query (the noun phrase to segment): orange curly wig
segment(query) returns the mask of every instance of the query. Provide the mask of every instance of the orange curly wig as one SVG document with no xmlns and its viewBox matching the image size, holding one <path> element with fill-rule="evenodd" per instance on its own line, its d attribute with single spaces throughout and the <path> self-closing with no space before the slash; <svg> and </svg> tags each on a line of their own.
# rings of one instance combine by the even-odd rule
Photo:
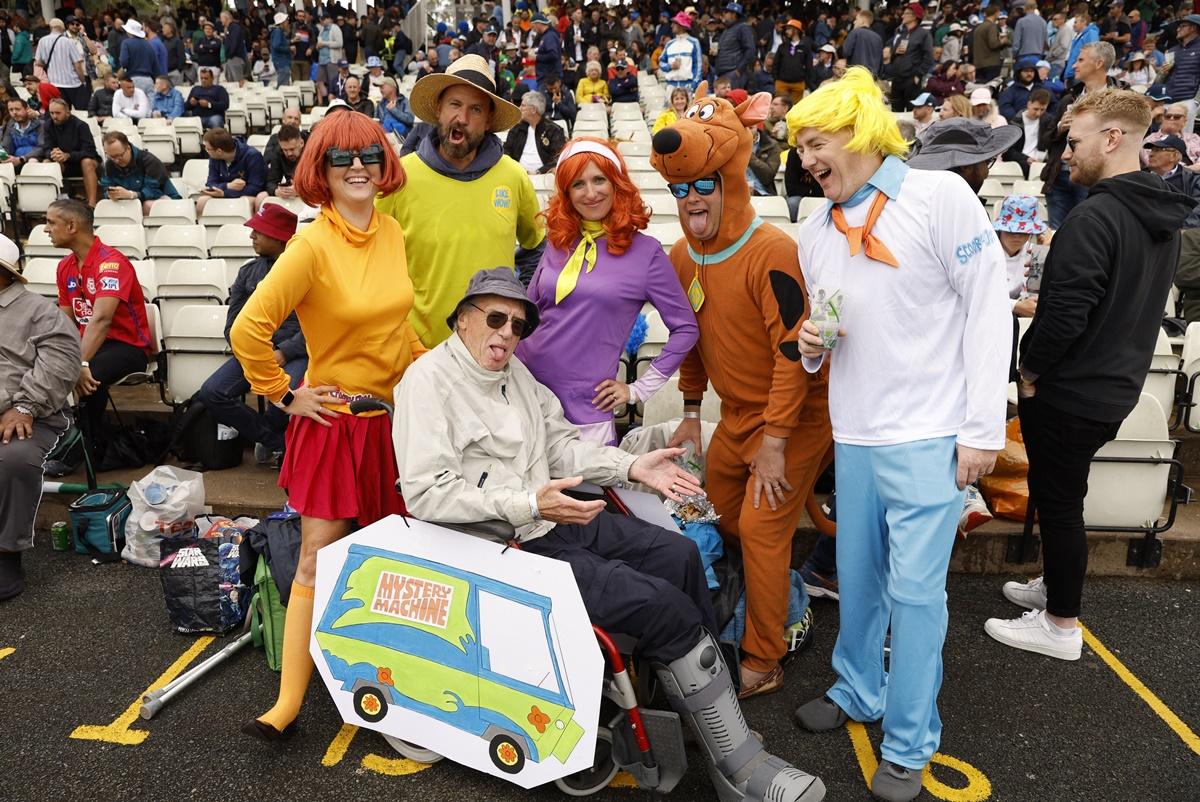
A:
<svg viewBox="0 0 1200 802">
<path fill-rule="evenodd" d="M 585 140 L 598 143 L 613 151 L 621 166 L 620 170 L 609 160 L 598 154 L 586 152 L 573 155 L 557 169 L 555 179 L 557 191 L 542 214 L 547 224 L 547 237 L 552 244 L 563 250 L 569 250 L 580 240 L 581 218 L 570 199 L 570 187 L 579 177 L 588 164 L 595 164 L 613 186 L 613 204 L 608 216 L 602 221 L 606 231 L 607 251 L 614 255 L 621 255 L 629 248 L 635 231 L 645 229 L 649 222 L 650 216 L 637 188 L 630 180 L 625 162 L 618 152 L 606 140 L 590 137 L 578 137 L 574 140 Z"/>
</svg>

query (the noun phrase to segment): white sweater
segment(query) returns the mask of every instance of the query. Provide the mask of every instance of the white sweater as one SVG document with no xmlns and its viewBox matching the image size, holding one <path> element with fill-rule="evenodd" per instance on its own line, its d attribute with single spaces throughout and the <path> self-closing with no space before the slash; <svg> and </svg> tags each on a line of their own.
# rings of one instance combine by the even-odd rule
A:
<svg viewBox="0 0 1200 802">
<path fill-rule="evenodd" d="M 149 99 L 142 89 L 135 87 L 133 97 L 127 97 L 122 91 L 118 91 L 113 95 L 112 111 L 115 118 L 141 119 L 149 117 L 152 109 Z"/>
<path fill-rule="evenodd" d="M 800 263 L 809 290 L 818 285 L 844 291 L 843 327 L 847 332 L 831 355 L 829 404 L 835 442 L 852 445 L 884 446 L 954 435 L 962 445 L 980 449 L 1001 449 L 1004 445 L 1007 375 L 1012 339 L 1012 321 L 1006 285 L 1005 256 L 981 203 L 962 178 L 952 172 L 907 170 L 896 199 L 888 201 L 872 231 L 901 263 L 898 269 L 860 255 L 851 258 L 846 237 L 837 231 L 826 210 L 811 214 L 800 228 Z M 871 199 L 843 211 L 850 227 L 864 223 Z M 803 361 L 806 369 L 815 373 L 824 359 Z"/>
</svg>

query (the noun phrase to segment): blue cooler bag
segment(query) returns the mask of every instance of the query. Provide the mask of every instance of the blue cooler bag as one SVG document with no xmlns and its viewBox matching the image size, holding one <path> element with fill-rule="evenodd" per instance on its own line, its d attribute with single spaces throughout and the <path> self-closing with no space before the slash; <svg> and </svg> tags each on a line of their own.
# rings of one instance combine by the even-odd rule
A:
<svg viewBox="0 0 1200 802">
<path fill-rule="evenodd" d="M 96 490 L 85 493 L 68 506 L 68 511 L 74 548 L 77 553 L 92 556 L 96 562 L 115 562 L 120 560 L 120 554 L 125 542 L 125 526 L 133 506 L 124 490 Z"/>
</svg>

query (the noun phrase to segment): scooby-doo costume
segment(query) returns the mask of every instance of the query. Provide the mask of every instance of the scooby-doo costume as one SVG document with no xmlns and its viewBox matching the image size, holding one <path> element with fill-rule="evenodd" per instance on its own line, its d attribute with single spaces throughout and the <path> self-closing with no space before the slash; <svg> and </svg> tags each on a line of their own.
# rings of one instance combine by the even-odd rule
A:
<svg viewBox="0 0 1200 802">
<path fill-rule="evenodd" d="M 787 612 L 792 539 L 805 503 L 832 443 L 825 372 L 809 375 L 800 364 L 797 329 L 806 315 L 806 297 L 795 242 L 779 229 L 757 217 L 750 203 L 751 193 L 745 177 L 754 138 L 752 129 L 766 117 L 771 96 L 761 92 L 737 106 L 707 93 L 703 82 L 697 90 L 695 106 L 679 121 L 654 136 L 651 163 L 670 183 L 685 183 L 718 173 L 724 200 L 716 237 L 702 243 L 683 226 L 685 237 L 670 250 L 670 258 L 691 301 L 700 330 L 699 342 L 682 364 L 679 387 L 687 403 L 701 399 L 709 381 L 722 400 L 720 420 L 707 454 L 707 492 L 721 518 L 719 528 L 724 538 L 741 543 L 746 583 L 747 621 L 742 647 L 748 669 L 770 673 L 764 682 L 778 687 L 782 680 L 779 662 L 785 651 L 783 634 Z M 792 490 L 774 511 L 763 498 L 756 509 L 753 503 L 754 479 L 750 467 L 765 434 L 785 439 L 785 473 Z"/>
</svg>

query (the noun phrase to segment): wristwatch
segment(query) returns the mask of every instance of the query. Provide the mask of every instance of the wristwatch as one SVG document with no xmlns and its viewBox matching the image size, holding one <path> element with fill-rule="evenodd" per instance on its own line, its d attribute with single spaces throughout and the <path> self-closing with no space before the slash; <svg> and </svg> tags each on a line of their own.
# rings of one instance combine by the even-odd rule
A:
<svg viewBox="0 0 1200 802">
<path fill-rule="evenodd" d="M 13 409 L 19 413 L 30 417 L 34 417 L 34 412 L 30 407 L 22 403 L 13 404 Z"/>
<path fill-rule="evenodd" d="M 274 405 L 281 410 L 285 409 L 293 403 L 295 399 L 294 393 L 289 388 L 285 393 Z"/>
</svg>

